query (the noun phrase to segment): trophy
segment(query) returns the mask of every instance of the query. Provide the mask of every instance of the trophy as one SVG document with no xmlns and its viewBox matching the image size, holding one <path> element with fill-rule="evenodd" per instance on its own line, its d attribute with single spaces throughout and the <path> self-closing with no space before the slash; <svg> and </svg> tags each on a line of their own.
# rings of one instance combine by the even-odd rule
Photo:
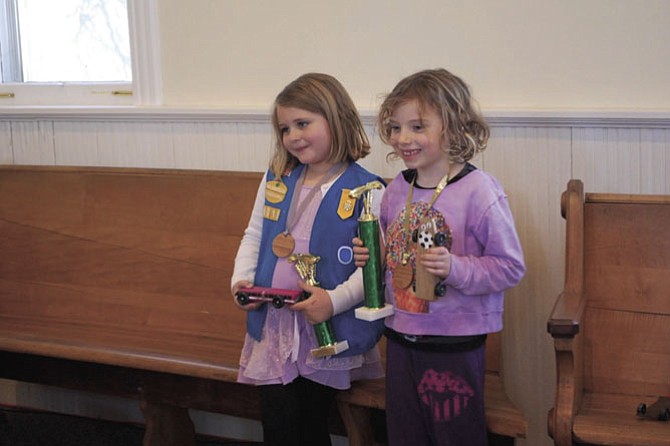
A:
<svg viewBox="0 0 670 446">
<path fill-rule="evenodd" d="M 318 343 L 319 347 L 311 350 L 311 355 L 318 358 L 335 355 L 349 349 L 348 341 L 337 341 L 330 321 L 325 321 L 320 323 L 313 325 Z M 321 257 L 308 254 L 296 253 L 287 257 L 287 261 L 294 264 L 299 275 L 309 286 L 317 286 L 320 284 L 315 280 L 316 266 Z"/>
<path fill-rule="evenodd" d="M 436 246 L 445 246 L 451 250 L 452 236 L 450 229 L 447 227 L 445 232 L 437 231 L 435 222 L 429 218 L 425 218 L 420 221 L 419 228 L 413 232 L 412 237 L 413 242 L 417 244 L 417 259 L 421 257 L 429 248 Z M 429 301 L 433 301 L 445 295 L 448 287 L 437 277 L 431 274 L 417 261 L 416 263 L 415 282 L 415 294 L 418 298 Z"/>
<path fill-rule="evenodd" d="M 394 311 L 393 306 L 385 303 L 382 273 L 382 257 L 380 245 L 380 229 L 378 218 L 372 214 L 372 189 L 382 189 L 382 184 L 378 181 L 373 181 L 349 191 L 349 197 L 356 199 L 363 196 L 363 212 L 359 218 L 359 235 L 364 244 L 368 248 L 370 257 L 363 269 L 364 289 L 364 306 L 356 309 L 355 314 L 356 318 L 368 321 L 374 321 L 391 315 Z"/>
</svg>

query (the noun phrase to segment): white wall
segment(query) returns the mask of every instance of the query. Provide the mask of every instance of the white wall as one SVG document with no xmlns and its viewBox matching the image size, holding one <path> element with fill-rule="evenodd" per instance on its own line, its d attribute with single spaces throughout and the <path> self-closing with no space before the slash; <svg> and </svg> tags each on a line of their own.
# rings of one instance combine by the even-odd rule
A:
<svg viewBox="0 0 670 446">
<path fill-rule="evenodd" d="M 211 105 L 227 108 L 267 108 L 278 91 L 291 80 L 306 71 L 324 71 L 339 77 L 360 108 L 376 108 L 379 93 L 388 92 L 400 78 L 419 69 L 442 66 L 462 76 L 475 90 L 483 109 L 504 108 L 626 108 L 670 108 L 670 44 L 670 2 L 664 0 L 406 0 L 268 1 L 223 0 L 211 1 L 159 0 L 165 103 L 172 105 Z"/>
</svg>

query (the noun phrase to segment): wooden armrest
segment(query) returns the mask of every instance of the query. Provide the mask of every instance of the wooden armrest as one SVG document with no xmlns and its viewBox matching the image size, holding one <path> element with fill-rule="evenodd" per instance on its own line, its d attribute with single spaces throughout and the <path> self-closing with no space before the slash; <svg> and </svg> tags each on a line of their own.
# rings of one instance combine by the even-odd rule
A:
<svg viewBox="0 0 670 446">
<path fill-rule="evenodd" d="M 547 328 L 552 337 L 571 337 L 578 333 L 581 319 L 584 311 L 585 303 L 583 292 L 584 270 L 584 194 L 582 181 L 573 179 L 568 182 L 567 188 L 561 198 L 561 214 L 566 220 L 565 284 L 563 293 L 558 296 L 548 322 Z"/>
<path fill-rule="evenodd" d="M 568 182 L 567 188 L 561 198 L 561 214 L 566 220 L 565 284 L 563 292 L 557 298 L 547 323 L 548 332 L 553 336 L 556 356 L 556 376 L 557 382 L 554 408 L 548 412 L 548 431 L 557 446 L 572 446 L 572 428 L 574 417 L 581 407 L 582 375 L 581 369 L 583 360 L 582 355 L 581 336 L 577 336 L 579 332 L 586 303 L 584 292 L 584 209 L 585 198 L 582 181 L 573 179 Z"/>
<path fill-rule="evenodd" d="M 583 315 L 586 301 L 583 295 L 564 290 L 557 298 L 547 324 L 547 331 L 554 337 L 572 337 L 579 332 L 581 320 Z"/>
</svg>

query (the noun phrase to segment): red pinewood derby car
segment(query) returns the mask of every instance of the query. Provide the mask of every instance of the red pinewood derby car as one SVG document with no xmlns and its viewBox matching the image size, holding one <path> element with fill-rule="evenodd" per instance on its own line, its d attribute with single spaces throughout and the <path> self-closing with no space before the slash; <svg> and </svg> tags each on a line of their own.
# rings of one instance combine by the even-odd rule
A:
<svg viewBox="0 0 670 446">
<path fill-rule="evenodd" d="M 295 290 L 264 287 L 252 287 L 248 288 L 241 288 L 236 294 L 237 301 L 242 305 L 246 305 L 252 302 L 271 302 L 274 307 L 279 309 L 288 304 L 293 304 L 305 299 L 311 295 L 307 292 L 302 290 Z"/>
</svg>

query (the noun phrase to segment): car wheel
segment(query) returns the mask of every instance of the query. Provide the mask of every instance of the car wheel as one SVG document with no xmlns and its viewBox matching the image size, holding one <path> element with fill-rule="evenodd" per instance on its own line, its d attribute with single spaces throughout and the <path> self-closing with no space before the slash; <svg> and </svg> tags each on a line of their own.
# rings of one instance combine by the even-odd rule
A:
<svg viewBox="0 0 670 446">
<path fill-rule="evenodd" d="M 637 409 L 637 414 L 640 415 L 645 415 L 647 410 L 647 408 L 645 403 L 640 403 Z"/>
<path fill-rule="evenodd" d="M 441 297 L 445 295 L 447 290 L 447 285 L 443 283 L 438 283 L 435 287 L 435 288 L 434 292 L 436 296 Z"/>
<path fill-rule="evenodd" d="M 237 293 L 237 300 L 239 304 L 243 305 L 247 305 L 249 302 L 249 296 L 245 293 Z"/>
</svg>

